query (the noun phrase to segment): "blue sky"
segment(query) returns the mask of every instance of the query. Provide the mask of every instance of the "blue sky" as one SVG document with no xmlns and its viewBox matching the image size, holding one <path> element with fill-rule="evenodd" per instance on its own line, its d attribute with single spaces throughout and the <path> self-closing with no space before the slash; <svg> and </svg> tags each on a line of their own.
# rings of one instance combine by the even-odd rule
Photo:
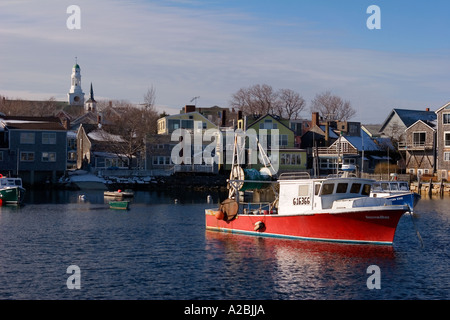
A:
<svg viewBox="0 0 450 320">
<path fill-rule="evenodd" d="M 132 1 L 94 0 L 1 0 L 0 7 L 0 94 L 12 98 L 65 100 L 70 86 L 71 69 L 77 56 L 81 69 L 83 90 L 87 94 L 92 81 L 96 99 L 123 99 L 140 104 L 148 87 L 152 85 L 156 88 L 156 103 L 160 111 L 175 113 L 194 97 L 199 96 L 198 107 L 228 106 L 232 94 L 242 87 L 266 83 L 277 89 L 288 88 L 299 92 L 309 104 L 317 93 L 329 90 L 351 102 L 357 113 L 353 120 L 365 123 L 382 123 L 393 108 L 430 109 L 435 110 L 450 100 L 450 29 L 447 25 L 450 1 L 443 1 L 323 0 L 318 1 L 264 0 L 205 0 L 136 0 Z M 81 30 L 69 30 L 66 26 L 67 6 L 77 4 L 81 10 Z M 366 26 L 367 8 L 374 4 L 381 8 L 381 30 L 369 30 Z M 302 115 L 310 119 L 309 105 Z"/>
</svg>

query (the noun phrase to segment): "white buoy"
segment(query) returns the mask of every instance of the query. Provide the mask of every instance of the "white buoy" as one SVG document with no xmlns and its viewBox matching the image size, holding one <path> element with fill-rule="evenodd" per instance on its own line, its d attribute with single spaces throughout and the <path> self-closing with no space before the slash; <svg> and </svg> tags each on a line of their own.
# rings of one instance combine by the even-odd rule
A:
<svg viewBox="0 0 450 320">
<path fill-rule="evenodd" d="M 211 195 L 208 195 L 207 198 L 207 203 L 212 203 L 212 199 Z"/>
</svg>

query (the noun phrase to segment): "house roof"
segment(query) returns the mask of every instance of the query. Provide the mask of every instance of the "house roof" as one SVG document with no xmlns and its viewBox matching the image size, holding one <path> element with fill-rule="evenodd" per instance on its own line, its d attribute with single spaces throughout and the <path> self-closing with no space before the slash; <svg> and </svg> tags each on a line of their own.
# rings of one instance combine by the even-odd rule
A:
<svg viewBox="0 0 450 320">
<path fill-rule="evenodd" d="M 342 138 L 346 140 L 359 151 L 381 151 L 385 149 L 385 147 L 390 147 L 392 150 L 393 148 L 389 138 L 381 138 L 377 137 L 372 139 L 368 133 L 361 129 L 361 136 L 342 136 Z M 337 141 L 334 143 L 337 143 L 338 139 Z"/>
<path fill-rule="evenodd" d="M 437 110 L 436 110 L 435 114 L 436 112 L 436 114 L 442 110 L 447 108 L 450 109 L 450 102 L 447 103 Z"/>
<path fill-rule="evenodd" d="M 12 116 L 1 116 L 0 121 L 3 126 L 13 130 L 15 129 L 30 130 L 41 130 L 62 131 L 66 130 L 61 123 L 59 118 L 55 117 L 34 117 Z"/>
<path fill-rule="evenodd" d="M 278 123 L 279 123 L 291 131 L 294 132 L 294 131 L 281 121 L 272 115 L 271 114 L 267 114 L 265 115 L 260 117 L 250 124 L 249 124 L 247 128 L 251 127 L 255 125 L 259 122 L 268 117 L 270 117 Z"/>
<path fill-rule="evenodd" d="M 407 130 L 408 130 L 418 123 L 422 123 L 426 125 L 431 128 L 431 129 L 435 131 L 437 126 L 437 120 L 431 121 L 426 121 L 428 120 L 422 121 L 424 120 L 419 120 L 417 121 L 406 129 Z"/>
<path fill-rule="evenodd" d="M 216 126 L 216 125 L 207 118 L 204 115 L 197 111 L 192 111 L 194 112 L 183 113 L 171 115 L 169 115 L 163 118 L 158 119 L 158 121 L 161 121 L 163 119 L 179 119 L 183 118 L 187 115 L 194 115 L 194 114 L 198 115 L 206 121 L 210 123 L 211 125 Z"/>
<path fill-rule="evenodd" d="M 406 127 L 408 127 L 415 123 L 417 120 L 421 120 L 432 121 L 436 119 L 436 113 L 432 111 L 419 110 L 401 109 L 393 109 L 385 121 L 380 129 L 380 133 L 384 130 L 386 126 L 396 113 L 400 119 Z"/>
</svg>

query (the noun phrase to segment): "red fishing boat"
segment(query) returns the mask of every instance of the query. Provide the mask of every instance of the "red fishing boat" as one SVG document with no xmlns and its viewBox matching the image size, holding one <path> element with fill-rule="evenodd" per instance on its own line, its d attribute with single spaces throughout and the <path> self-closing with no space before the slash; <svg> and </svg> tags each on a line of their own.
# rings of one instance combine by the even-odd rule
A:
<svg viewBox="0 0 450 320">
<path fill-rule="evenodd" d="M 259 236 L 322 241 L 330 241 L 354 243 L 392 245 L 396 229 L 401 216 L 410 209 L 405 205 L 394 205 L 391 200 L 384 198 L 370 197 L 371 188 L 374 181 L 353 176 L 346 173 L 325 178 L 312 178 L 306 173 L 283 174 L 275 181 L 269 181 L 266 175 L 260 175 L 261 179 L 249 181 L 245 179 L 248 175 L 241 167 L 234 167 L 229 182 L 229 198 L 222 202 L 218 209 L 207 209 L 205 213 L 206 229 L 210 230 Z"/>
</svg>

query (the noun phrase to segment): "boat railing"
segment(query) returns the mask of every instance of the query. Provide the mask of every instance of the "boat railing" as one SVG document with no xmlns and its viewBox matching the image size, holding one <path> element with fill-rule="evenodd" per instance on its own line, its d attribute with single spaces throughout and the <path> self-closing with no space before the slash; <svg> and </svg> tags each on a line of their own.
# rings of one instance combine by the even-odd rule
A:
<svg viewBox="0 0 450 320">
<path fill-rule="evenodd" d="M 279 180 L 290 180 L 305 179 L 309 179 L 311 178 L 309 173 L 307 172 L 286 172 L 288 173 L 283 173 L 279 176 Z"/>
<path fill-rule="evenodd" d="M 255 203 L 247 202 L 243 202 L 242 204 L 241 202 L 242 208 L 243 215 L 244 214 L 250 214 L 257 215 L 272 214 L 276 213 L 272 202 L 259 202 Z"/>
</svg>

